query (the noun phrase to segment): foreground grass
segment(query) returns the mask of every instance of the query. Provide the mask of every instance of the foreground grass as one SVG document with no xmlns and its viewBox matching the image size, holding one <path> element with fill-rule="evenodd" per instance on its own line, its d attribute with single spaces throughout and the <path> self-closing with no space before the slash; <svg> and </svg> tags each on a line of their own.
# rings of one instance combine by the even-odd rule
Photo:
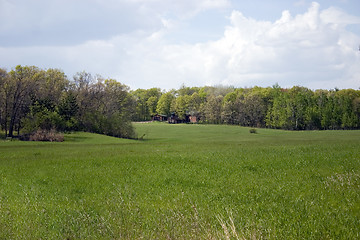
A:
<svg viewBox="0 0 360 240">
<path fill-rule="evenodd" d="M 233 126 L 197 125 L 135 124 L 140 137 L 145 134 L 144 141 L 125 140 L 87 133 L 69 134 L 64 143 L 0 142 L 0 239 L 216 239 L 360 239 L 360 131 L 333 131 L 293 132 L 259 129 L 257 134 L 250 134 L 249 129 Z"/>
</svg>

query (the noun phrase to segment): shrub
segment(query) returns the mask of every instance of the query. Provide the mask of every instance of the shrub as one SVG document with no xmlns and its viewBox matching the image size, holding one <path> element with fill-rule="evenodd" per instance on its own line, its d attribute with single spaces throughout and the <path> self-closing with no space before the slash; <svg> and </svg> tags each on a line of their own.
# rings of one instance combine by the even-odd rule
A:
<svg viewBox="0 0 360 240">
<path fill-rule="evenodd" d="M 38 130 L 29 136 L 29 140 L 32 141 L 43 141 L 58 142 L 62 142 L 64 141 L 64 137 L 63 134 L 57 132 L 53 129 L 49 130 L 38 129 Z"/>
<path fill-rule="evenodd" d="M 252 128 L 248 131 L 251 133 L 256 134 L 257 132 L 257 130 L 253 128 Z"/>
</svg>

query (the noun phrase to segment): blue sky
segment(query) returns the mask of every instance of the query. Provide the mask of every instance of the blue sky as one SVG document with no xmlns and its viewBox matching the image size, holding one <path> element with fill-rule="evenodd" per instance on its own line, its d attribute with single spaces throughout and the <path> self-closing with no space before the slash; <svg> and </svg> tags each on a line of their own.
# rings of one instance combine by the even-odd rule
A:
<svg viewBox="0 0 360 240">
<path fill-rule="evenodd" d="M 115 79 L 129 86 L 133 89 L 157 87 L 164 89 L 179 88 L 183 83 L 187 86 L 228 85 L 238 87 L 271 86 L 277 83 L 285 88 L 300 85 L 313 89 L 360 88 L 360 0 L 319 0 L 315 2 L 304 0 L 277 0 L 271 1 L 249 0 L 99 0 L 0 0 L 0 67 L 10 70 L 17 65 L 33 65 L 43 68 L 60 68 L 71 78 L 76 72 L 85 71 Z"/>
</svg>

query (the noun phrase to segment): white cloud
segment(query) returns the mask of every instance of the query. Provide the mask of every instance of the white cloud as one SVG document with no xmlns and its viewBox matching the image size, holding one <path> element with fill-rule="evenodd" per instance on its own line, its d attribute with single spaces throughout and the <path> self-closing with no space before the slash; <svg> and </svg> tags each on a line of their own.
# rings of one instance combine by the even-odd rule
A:
<svg viewBox="0 0 360 240">
<path fill-rule="evenodd" d="M 306 0 L 300 0 L 296 2 L 293 4 L 296 6 L 302 6 L 306 5 Z"/>
<path fill-rule="evenodd" d="M 194 16 L 197 12 L 205 11 L 211 9 L 218 9 L 227 8 L 231 6 L 231 4 L 229 0 L 182 0 L 165 1 L 163 0 L 126 0 L 129 2 L 140 4 L 142 8 L 148 11 L 155 11 L 161 14 L 171 13 L 176 15 L 177 17 L 181 18 Z"/>
<path fill-rule="evenodd" d="M 321 11 L 319 4 L 313 3 L 305 13 L 292 16 L 290 11 L 284 10 L 279 19 L 273 22 L 256 20 L 246 16 L 239 11 L 234 10 L 229 17 L 230 24 L 224 28 L 223 36 L 217 40 L 197 43 L 175 43 L 170 40 L 172 35 L 177 31 L 176 25 L 181 21 L 180 13 L 187 12 L 192 13 L 212 8 L 225 8 L 229 6 L 227 0 L 211 1 L 168 1 L 122 0 L 130 4 L 136 4 L 143 8 L 136 11 L 153 12 L 150 16 L 156 16 L 159 25 L 155 28 L 142 28 L 101 39 L 90 40 L 70 46 L 54 47 L 22 47 L 0 48 L 0 56 L 7 56 L 6 64 L 12 66 L 19 64 L 36 65 L 40 67 L 60 67 L 69 75 L 83 70 L 101 74 L 105 77 L 112 77 L 134 88 L 160 87 L 165 89 L 178 88 L 183 83 L 189 86 L 200 86 L 221 84 L 239 86 L 270 86 L 277 83 L 285 87 L 300 85 L 312 88 L 359 88 L 360 64 L 360 53 L 358 49 L 360 36 L 346 30 L 348 24 L 360 24 L 360 18 L 353 16 L 333 7 Z M 167 11 L 174 13 L 179 16 L 170 16 Z M 0 66 L 6 62 L 0 59 Z M 190 4 L 190 10 L 185 7 Z"/>
<path fill-rule="evenodd" d="M 40 46 L 44 45 L 51 46 L 68 46 L 82 43 L 89 40 L 100 40 L 109 39 L 117 35 L 128 34 L 132 32 L 141 30 L 146 31 L 155 31 L 162 27 L 164 18 L 168 21 L 171 19 L 175 20 L 188 19 L 203 11 L 211 9 L 221 9 L 228 8 L 230 4 L 229 0 L 174 0 L 170 1 L 158 0 L 77 0 L 53 0 L 49 1 L 45 0 L 27 1 L 29 0 L 18 0 L 14 1 L 6 0 L 0 0 L 0 46 Z"/>
<path fill-rule="evenodd" d="M 346 88 L 350 87 L 355 88 L 360 87 L 359 79 L 360 73 L 358 66 L 360 66 L 359 52 L 357 51 L 359 36 L 346 31 L 344 21 L 348 24 L 357 24 L 359 19 L 334 8 L 321 11 L 319 4 L 313 3 L 306 13 L 292 17 L 289 11 L 284 11 L 280 19 L 274 22 L 265 22 L 245 17 L 240 11 L 233 11 L 230 17 L 231 25 L 227 27 L 222 38 L 216 41 L 194 44 L 180 44 L 174 45 L 166 43 L 166 35 L 162 36 L 162 42 L 151 42 L 149 38 L 138 42 L 135 46 L 131 60 L 126 65 L 125 72 L 132 72 L 125 74 L 139 80 L 134 82 L 134 86 L 146 86 L 177 87 L 182 83 L 199 86 L 207 84 L 228 84 L 238 86 L 251 86 L 255 85 L 270 86 L 277 82 L 283 86 L 302 85 L 313 88 L 330 88 L 337 87 Z M 150 81 L 146 85 L 142 81 Z"/>
<path fill-rule="evenodd" d="M 320 16 L 321 18 L 324 22 L 325 23 L 333 24 L 333 27 L 339 27 L 337 26 L 343 27 L 344 25 L 351 24 L 360 24 L 360 17 L 352 16 L 347 14 L 341 10 L 334 7 L 331 7 L 327 9 L 323 11 L 322 11 Z"/>
<path fill-rule="evenodd" d="M 185 83 L 189 84 L 193 81 L 204 84 L 214 84 L 221 83 L 242 86 L 263 85 L 268 86 L 278 82 L 282 85 L 288 86 L 297 85 L 303 85 L 313 88 L 351 87 L 356 88 L 360 87 L 359 79 L 360 73 L 358 66 L 360 66 L 358 47 L 359 37 L 345 30 L 344 20 L 348 24 L 357 24 L 360 19 L 332 8 L 320 12 L 318 3 L 313 3 L 306 13 L 292 17 L 288 11 L 284 11 L 281 18 L 274 23 L 259 21 L 243 16 L 240 12 L 234 10 L 230 18 L 232 24 L 226 28 L 223 38 L 216 41 L 193 45 L 166 46 L 162 56 L 164 62 L 171 63 L 174 74 L 181 77 Z"/>
</svg>

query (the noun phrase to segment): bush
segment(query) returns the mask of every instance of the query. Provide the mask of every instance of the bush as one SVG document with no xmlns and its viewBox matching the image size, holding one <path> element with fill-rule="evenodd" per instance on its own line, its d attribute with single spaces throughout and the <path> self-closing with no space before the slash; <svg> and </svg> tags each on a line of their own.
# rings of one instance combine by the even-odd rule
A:
<svg viewBox="0 0 360 240">
<path fill-rule="evenodd" d="M 253 128 L 252 128 L 248 131 L 251 133 L 256 134 L 257 132 L 257 130 Z"/>
<path fill-rule="evenodd" d="M 38 129 L 37 131 L 29 136 L 29 140 L 32 141 L 43 141 L 58 142 L 62 142 L 64 141 L 64 137 L 63 134 L 57 132 L 53 129 L 49 130 Z"/>
</svg>

